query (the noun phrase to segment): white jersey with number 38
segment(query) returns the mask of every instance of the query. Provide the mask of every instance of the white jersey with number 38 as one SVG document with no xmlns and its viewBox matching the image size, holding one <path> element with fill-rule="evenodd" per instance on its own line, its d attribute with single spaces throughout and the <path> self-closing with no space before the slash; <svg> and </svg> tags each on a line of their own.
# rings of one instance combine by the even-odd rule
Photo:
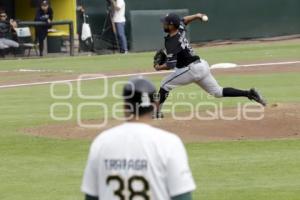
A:
<svg viewBox="0 0 300 200">
<path fill-rule="evenodd" d="M 98 196 L 100 200 L 169 200 L 173 197 L 182 194 L 193 191 L 195 186 L 189 166 L 186 152 L 182 142 L 176 135 L 167 132 L 142 123 L 125 123 L 104 132 L 96 138 L 91 147 L 88 160 L 83 179 L 82 188 L 82 192 L 91 196 Z"/>
</svg>

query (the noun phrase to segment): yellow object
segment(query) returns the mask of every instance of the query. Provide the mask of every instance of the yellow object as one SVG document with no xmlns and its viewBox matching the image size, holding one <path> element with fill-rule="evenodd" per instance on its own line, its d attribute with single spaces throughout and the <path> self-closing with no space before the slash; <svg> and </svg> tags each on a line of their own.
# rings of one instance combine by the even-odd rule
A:
<svg viewBox="0 0 300 200">
<path fill-rule="evenodd" d="M 63 20 L 72 20 L 74 25 L 74 34 L 76 34 L 76 30 L 77 30 L 76 26 L 77 22 L 76 13 L 76 0 L 51 0 L 51 5 L 54 12 L 54 21 Z M 33 21 L 35 16 L 36 10 L 36 9 L 31 7 L 31 0 L 15 0 L 15 8 L 16 18 L 23 21 Z M 69 30 L 67 25 L 63 26 L 59 25 L 61 26 L 54 26 L 53 28 L 59 31 L 69 34 L 68 32 Z"/>
<path fill-rule="evenodd" d="M 34 7 L 33 9 L 31 6 L 31 0 L 15 0 L 15 8 L 16 18 L 23 21 L 33 21 L 35 16 L 36 11 Z"/>
<path fill-rule="evenodd" d="M 69 36 L 69 33 L 64 31 L 54 31 L 56 32 L 52 32 L 48 33 L 48 36 L 63 36 L 61 37 Z"/>
<path fill-rule="evenodd" d="M 51 5 L 53 9 L 54 13 L 54 20 L 72 20 L 74 25 L 74 34 L 76 34 L 76 29 L 77 31 L 76 24 L 76 0 L 51 0 Z M 66 26 L 54 26 L 53 28 L 59 31 L 69 32 L 67 24 Z"/>
</svg>

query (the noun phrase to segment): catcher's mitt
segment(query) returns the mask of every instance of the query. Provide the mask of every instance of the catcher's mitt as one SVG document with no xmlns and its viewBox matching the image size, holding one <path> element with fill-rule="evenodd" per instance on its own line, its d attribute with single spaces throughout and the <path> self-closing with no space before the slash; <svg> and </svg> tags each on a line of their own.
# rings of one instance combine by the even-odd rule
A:
<svg viewBox="0 0 300 200">
<path fill-rule="evenodd" d="M 157 51 L 154 57 L 154 66 L 158 65 L 162 65 L 162 64 L 166 63 L 167 59 L 167 56 L 164 50 L 163 49 L 159 49 L 161 50 Z"/>
</svg>

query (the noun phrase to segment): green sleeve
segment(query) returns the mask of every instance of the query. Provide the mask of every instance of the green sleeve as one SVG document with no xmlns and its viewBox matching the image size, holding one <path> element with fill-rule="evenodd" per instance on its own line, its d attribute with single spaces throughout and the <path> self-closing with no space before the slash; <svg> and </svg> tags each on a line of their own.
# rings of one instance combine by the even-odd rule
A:
<svg viewBox="0 0 300 200">
<path fill-rule="evenodd" d="M 192 200 L 192 194 L 190 193 L 186 193 L 181 195 L 180 195 L 170 198 L 173 200 Z"/>
<path fill-rule="evenodd" d="M 85 196 L 85 200 L 98 200 L 98 197 L 91 196 L 86 194 Z"/>
<path fill-rule="evenodd" d="M 187 193 L 173 197 L 172 196 L 172 200 L 192 200 L 192 196 L 191 193 Z M 85 196 L 85 200 L 98 200 L 98 197 L 94 197 L 87 195 Z"/>
</svg>

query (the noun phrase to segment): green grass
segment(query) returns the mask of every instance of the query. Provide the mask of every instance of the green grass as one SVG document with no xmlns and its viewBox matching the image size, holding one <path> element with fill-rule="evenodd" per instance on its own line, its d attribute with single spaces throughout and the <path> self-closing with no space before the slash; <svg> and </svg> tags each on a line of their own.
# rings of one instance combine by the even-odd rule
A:
<svg viewBox="0 0 300 200">
<path fill-rule="evenodd" d="M 16 127 L 21 128 L 55 122 L 50 118 L 50 106 L 54 103 L 60 102 L 72 104 L 74 116 L 72 120 L 75 121 L 77 113 L 77 107 L 80 103 L 93 102 L 100 102 L 108 105 L 109 116 L 111 116 L 112 106 L 117 102 L 121 103 L 123 101 L 114 98 L 112 94 L 111 85 L 117 80 L 113 78 L 109 83 L 109 89 L 107 97 L 99 101 L 95 100 L 85 100 L 78 97 L 77 85 L 73 83 L 73 96 L 67 100 L 58 100 L 51 98 L 49 86 L 39 86 L 19 88 L 5 89 L 1 90 L 0 109 L 6 115 L 0 115 L 0 123 L 1 127 L 15 129 Z M 253 75 L 228 75 L 216 76 L 221 85 L 245 88 L 258 87 L 270 104 L 280 102 L 300 102 L 300 73 L 273 73 L 275 74 Z M 187 101 L 195 105 L 200 102 L 208 101 L 222 104 L 226 107 L 232 107 L 239 103 L 244 103 L 249 101 L 244 98 L 230 98 L 216 99 L 211 97 L 207 97 L 206 93 L 202 89 L 195 85 L 191 85 L 175 89 L 170 98 L 167 102 L 171 103 L 178 102 Z M 103 93 L 102 80 L 95 81 L 85 81 L 82 85 L 82 93 L 89 95 L 99 95 Z M 93 119 L 103 117 L 103 113 L 95 112 L 95 109 L 88 109 L 84 114 L 84 119 Z M 67 89 L 65 85 L 57 85 L 54 90 L 56 95 L 63 95 L 68 93 Z M 161 80 L 161 76 L 149 77 L 158 87 Z M 121 94 L 121 85 L 118 86 L 116 94 Z M 64 109 L 55 113 L 63 115 L 65 113 Z M 188 98 L 190 94 L 195 94 L 196 98 Z M 185 99 L 181 98 L 180 94 L 184 94 Z M 126 81 L 127 79 L 116 79 Z M 0 136 L 4 132 L 0 131 Z M 179 108 L 179 111 L 184 111 Z"/>
<path fill-rule="evenodd" d="M 42 60 L 37 59 L 13 60 L 0 61 L 0 70 L 30 69 L 53 70 L 71 70 L 75 72 L 82 73 L 108 72 L 111 71 L 120 70 L 124 71 L 129 70 L 133 71 L 140 70 L 150 70 L 152 65 L 153 53 L 137 53 L 124 56 L 120 55 L 91 56 L 83 56 L 71 58 L 72 57 L 60 58 L 46 58 Z M 197 49 L 197 53 L 203 58 L 209 61 L 209 63 L 228 62 L 234 62 L 238 63 L 245 62 L 253 62 L 275 60 L 300 59 L 300 40 L 294 41 L 286 41 L 270 43 L 256 44 L 236 44 L 236 45 L 202 48 Z"/>
<path fill-rule="evenodd" d="M 49 106 L 56 101 L 50 98 L 49 86 L 37 86 L 21 88 L 7 89 L 1 91 L 0 110 L 4 114 L 0 115 L 0 150 L 1 154 L 0 167 L 1 171 L 0 180 L 5 180 L 0 183 L 0 189 L 1 199 L 73 199 L 82 199 L 79 191 L 79 187 L 88 149 L 89 142 L 78 140 L 56 140 L 22 135 L 22 128 L 31 127 L 46 124 L 55 123 L 49 116 Z M 299 194 L 299 168 L 300 140 L 283 140 L 281 141 L 265 141 L 257 142 L 253 141 L 237 142 L 218 142 L 194 144 L 187 145 L 193 172 L 199 189 L 194 194 L 196 199 L 283 199 L 296 199 Z M 281 74 L 247 75 L 237 76 L 229 75 L 217 77 L 221 84 L 239 86 L 245 88 L 251 87 L 254 83 L 266 96 L 270 102 L 300 102 L 300 93 L 297 89 L 300 85 L 300 73 L 284 73 Z M 99 81 L 84 82 L 83 92 L 88 95 L 99 93 L 101 89 Z M 196 86 L 188 86 L 174 91 L 175 97 L 179 92 L 191 93 L 197 91 L 201 97 L 202 91 Z M 220 100 L 212 99 L 209 101 L 224 102 L 224 106 L 234 106 L 240 101 L 245 103 L 245 99 L 224 99 Z M 75 107 L 82 102 L 76 95 L 76 88 L 74 83 L 74 96 L 69 100 L 59 100 L 63 102 L 69 102 Z M 83 117 L 87 119 L 101 117 L 101 115 L 93 110 L 88 110 Z M 57 86 L 55 94 L 63 94 L 67 92 L 66 86 Z M 105 100 L 110 106 L 117 101 L 110 94 Z M 153 81 L 158 85 L 161 77 L 152 77 Z M 192 103 L 197 104 L 198 99 L 190 99 Z M 177 102 L 174 97 L 170 102 Z"/>
<path fill-rule="evenodd" d="M 276 141 L 215 142 L 192 144 L 187 144 L 187 149 L 192 170 L 198 187 L 194 195 L 194 199 L 223 200 L 229 200 L 233 199 L 238 200 L 262 200 L 266 199 L 279 200 L 297 200 L 300 193 L 300 162 L 299 158 L 300 154 L 300 140 L 282 140 Z M 53 140 L 41 138 L 22 136 L 15 137 L 9 137 L 1 138 L 1 163 L 0 168 L 1 172 L 0 197 L 4 200 L 15 199 L 13 200 L 30 199 L 34 200 L 42 199 L 46 200 L 59 199 L 76 200 L 82 199 L 79 188 L 86 159 L 89 143 L 85 141 L 63 140 Z"/>
<path fill-rule="evenodd" d="M 0 176 L 1 180 L 0 187 L 0 198 L 3 200 L 16 199 L 14 200 L 23 199 L 67 199 L 71 200 L 78 199 L 83 199 L 79 192 L 79 188 L 86 158 L 86 154 L 88 151 L 88 142 L 82 141 L 53 140 L 19 135 L 18 137 L 12 136 L 1 137 L 1 142 L 0 149 L 1 155 Z"/>
<path fill-rule="evenodd" d="M 6 89 L 0 89 L 0 200 L 20 199 L 41 200 L 65 199 L 70 200 L 83 199 L 79 189 L 90 142 L 85 140 L 64 140 L 44 138 L 24 135 L 24 128 L 56 123 L 49 117 L 49 108 L 52 103 L 59 102 L 69 102 L 74 108 L 74 115 L 76 115 L 76 106 L 86 101 L 78 98 L 76 84 L 73 84 L 73 95 L 71 99 L 65 100 L 51 99 L 49 85 Z M 195 199 L 220 200 L 231 199 L 252 200 L 279 199 L 292 200 L 299 199 L 300 193 L 300 140 L 211 142 L 186 144 L 192 169 L 198 188 L 194 195 Z M 87 57 L 45 59 L 41 60 L 32 60 L 0 61 L 0 70 L 11 70 L 23 68 L 37 69 L 72 70 L 76 72 L 85 73 L 119 70 L 132 71 L 148 68 L 151 64 L 151 53 L 142 53 L 125 56 L 118 55 Z M 272 74 L 242 75 L 222 75 L 216 77 L 221 85 L 248 88 L 255 86 L 261 91 L 270 103 L 281 102 L 300 102 L 300 73 L 270 73 Z M 213 63 L 222 61 L 243 62 L 256 62 L 260 60 L 293 59 L 299 59 L 300 44 L 293 42 L 277 42 L 265 44 L 237 45 L 213 48 L 212 47 L 199 49 L 200 54 Z M 174 96 L 180 93 L 188 94 L 195 93 L 198 98 L 186 100 L 195 104 L 201 101 L 206 101 L 207 97 L 201 98 L 203 91 L 194 85 L 174 89 L 173 96 L 168 102 L 179 102 Z M 83 84 L 83 92 L 90 95 L 99 93 L 103 91 L 101 81 L 88 81 Z M 223 103 L 227 107 L 235 106 L 240 102 L 244 103 L 248 100 L 239 98 L 231 99 L 210 99 L 209 101 Z M 100 118 L 103 114 L 89 108 L 84 114 L 84 119 L 91 119 Z M 109 90 L 109 95 L 100 102 L 108 104 L 110 109 L 115 102 L 121 102 L 121 100 L 116 100 Z M 54 91 L 58 94 L 64 94 L 68 91 L 65 86 L 57 86 Z M 158 86 L 163 76 L 150 76 L 151 80 Z M 110 87 L 114 81 L 127 79 L 112 79 L 109 83 Z M 66 111 L 60 110 L 59 114 L 64 115 Z M 116 90 L 120 93 L 121 87 Z M 71 121 L 75 122 L 75 116 Z M 185 111 L 179 108 L 180 112 Z"/>
<path fill-rule="evenodd" d="M 299 199 L 300 189 L 300 184 L 299 180 L 300 176 L 300 160 L 298 159 L 300 155 L 300 140 L 284 140 L 280 141 L 269 141 L 221 142 L 217 142 L 198 144 L 191 144 L 187 145 L 188 150 L 194 175 L 198 184 L 198 189 L 195 195 L 195 199 L 225 200 L 229 200 L 233 199 L 238 200 L 256 200 L 261 199 L 284 200 L 294 200 Z"/>
</svg>

